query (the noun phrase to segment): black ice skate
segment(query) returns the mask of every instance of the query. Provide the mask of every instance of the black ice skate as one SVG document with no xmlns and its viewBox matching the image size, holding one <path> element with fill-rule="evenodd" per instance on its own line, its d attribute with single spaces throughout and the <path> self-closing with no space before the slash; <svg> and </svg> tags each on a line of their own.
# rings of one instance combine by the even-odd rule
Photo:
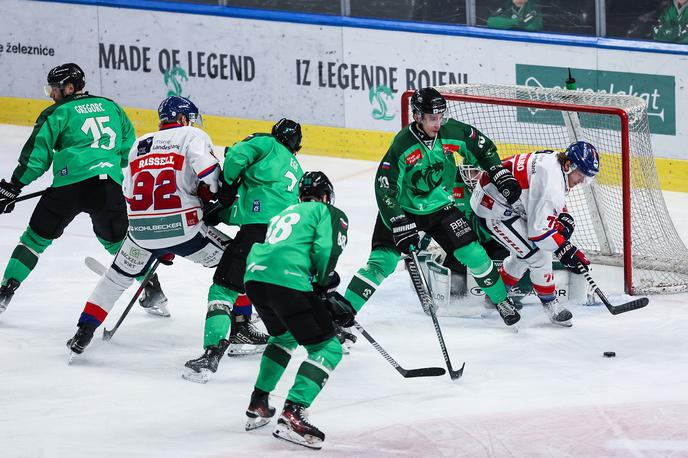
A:
<svg viewBox="0 0 688 458">
<path fill-rule="evenodd" d="M 481 318 L 489 318 L 496 309 L 506 325 L 511 326 L 518 322 L 521 317 L 511 299 L 509 298 L 495 305 L 486 295 L 483 304 L 485 309 L 481 314 Z M 517 327 L 513 327 L 514 331 L 517 331 Z"/>
<path fill-rule="evenodd" d="M 98 327 L 95 323 L 87 322 L 79 325 L 76 333 L 72 338 L 68 340 L 66 344 L 71 352 L 67 363 L 70 364 L 75 355 L 78 355 L 82 353 L 92 340 L 95 330 Z"/>
<path fill-rule="evenodd" d="M 273 436 L 311 449 L 321 449 L 325 438 L 325 434 L 308 422 L 306 408 L 302 405 L 286 400 L 284 408 L 278 420 Z"/>
<path fill-rule="evenodd" d="M 571 327 L 572 325 L 571 321 L 572 317 L 572 313 L 567 309 L 559 304 L 558 300 L 554 298 L 554 300 L 542 303 L 543 307 L 549 318 L 552 323 L 558 325 L 566 327 Z"/>
<path fill-rule="evenodd" d="M 260 332 L 250 321 L 250 316 L 236 314 L 231 312 L 231 328 L 229 340 L 230 344 L 228 352 L 228 356 L 242 356 L 255 354 L 263 352 L 268 342 L 269 335 Z"/>
<path fill-rule="evenodd" d="M 350 328 L 343 328 L 336 324 L 335 325 L 335 332 L 337 333 L 337 337 L 342 347 L 343 354 L 349 354 L 351 346 L 356 342 L 357 338 L 354 334 L 350 332 Z"/>
<path fill-rule="evenodd" d="M 0 288 L 0 313 L 5 311 L 15 292 L 21 284 L 16 279 L 10 278 L 6 285 L 2 285 Z"/>
<path fill-rule="evenodd" d="M 223 338 L 217 345 L 207 347 L 204 354 L 200 357 L 196 359 L 190 360 L 185 363 L 186 371 L 181 374 L 184 379 L 198 383 L 207 383 L 211 376 L 211 374 L 216 372 L 220 360 L 229 346 L 229 341 Z"/>
<path fill-rule="evenodd" d="M 272 417 L 275 415 L 276 409 L 269 405 L 269 393 L 256 388 L 252 393 L 250 403 L 246 411 L 247 421 L 245 428 L 248 431 L 259 428 L 269 423 Z"/>
<path fill-rule="evenodd" d="M 139 301 L 140 306 L 145 309 L 146 312 L 161 317 L 170 317 L 170 314 L 166 306 L 168 301 L 161 288 L 157 273 L 152 276 L 142 292 Z"/>
</svg>

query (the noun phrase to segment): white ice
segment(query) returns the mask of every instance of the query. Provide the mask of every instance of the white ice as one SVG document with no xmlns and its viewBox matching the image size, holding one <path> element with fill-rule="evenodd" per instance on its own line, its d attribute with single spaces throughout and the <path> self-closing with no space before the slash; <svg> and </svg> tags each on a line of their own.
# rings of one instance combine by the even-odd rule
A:
<svg viewBox="0 0 688 458">
<path fill-rule="evenodd" d="M 244 432 L 245 410 L 258 369 L 259 357 L 224 358 L 214 379 L 205 386 L 188 382 L 179 377 L 185 361 L 201 353 L 206 291 L 213 273 L 182 259 L 159 271 L 172 315 L 169 319 L 152 318 L 137 306 L 109 344 L 96 338 L 81 357 L 68 367 L 65 341 L 73 335 L 80 312 L 97 279 L 84 265 L 83 258 L 92 255 L 107 264 L 108 256 L 92 234 L 89 218 L 80 215 L 45 253 L 0 319 L 0 457 L 204 457 L 308 455 L 337 456 L 551 457 L 688 457 L 688 318 L 687 295 L 655 296 L 646 309 L 612 317 L 604 307 L 573 305 L 574 325 L 569 329 L 553 327 L 538 306 L 525 307 L 519 333 L 509 332 L 498 318 L 482 319 L 468 307 L 462 318 L 439 318 L 453 365 L 467 364 L 463 376 L 457 382 L 446 377 L 403 379 L 362 337 L 341 363 L 310 410 L 311 420 L 327 434 L 323 452 L 312 452 L 272 438 L 272 424 L 250 433 Z M 401 267 L 382 286 L 359 315 L 359 321 L 403 367 L 445 366 L 430 318 L 424 315 Z M 338 266 L 344 286 L 368 256 L 375 209 L 372 184 L 376 163 L 300 155 L 304 169 L 323 169 L 335 182 L 337 205 L 350 216 L 350 242 Z M 0 257 L 3 269 L 28 221 L 36 200 L 19 203 L 13 213 L 0 216 Z M 8 178 L 31 128 L 0 125 L 0 175 Z M 685 236 L 688 217 L 685 194 L 665 193 L 673 217 Z M 280 409 L 304 352 L 297 353 L 271 399 Z M 105 323 L 111 327 L 133 292 L 131 288 Z M 47 176 L 24 191 L 37 191 L 50 183 Z M 603 358 L 603 351 L 616 351 L 616 358 Z"/>
</svg>

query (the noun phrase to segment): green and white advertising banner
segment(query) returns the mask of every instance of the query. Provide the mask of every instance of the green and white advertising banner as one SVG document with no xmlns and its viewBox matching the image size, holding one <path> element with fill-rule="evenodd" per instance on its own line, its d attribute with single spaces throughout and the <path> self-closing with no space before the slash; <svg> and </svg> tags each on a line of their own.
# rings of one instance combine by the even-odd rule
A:
<svg viewBox="0 0 688 458">
<path fill-rule="evenodd" d="M 575 77 L 578 91 L 637 96 L 645 100 L 647 107 L 651 134 L 676 135 L 676 78 L 672 75 L 663 75 L 612 71 L 581 68 L 571 68 L 572 73 Z M 533 65 L 516 64 L 516 84 L 534 87 L 563 88 L 562 75 L 567 74 L 569 68 Z M 518 120 L 524 122 L 549 122 L 550 120 L 541 115 L 541 110 L 519 110 Z M 562 117 L 559 125 L 564 125 Z"/>
</svg>

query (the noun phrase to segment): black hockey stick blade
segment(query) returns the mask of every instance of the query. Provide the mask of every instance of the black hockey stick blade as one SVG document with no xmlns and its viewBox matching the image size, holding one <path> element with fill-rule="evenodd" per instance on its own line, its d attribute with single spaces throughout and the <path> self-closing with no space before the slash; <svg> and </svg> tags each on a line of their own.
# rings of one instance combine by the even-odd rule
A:
<svg viewBox="0 0 688 458">
<path fill-rule="evenodd" d="M 645 307 L 649 304 L 649 299 L 646 297 L 642 297 L 622 304 L 614 305 L 609 301 L 605 295 L 597 285 L 588 272 L 584 272 L 584 276 L 597 295 L 612 315 L 616 315 Z"/>
<path fill-rule="evenodd" d="M 616 315 L 630 311 L 639 309 L 644 307 L 649 304 L 649 299 L 646 297 L 642 297 L 622 304 L 614 305 L 608 302 L 603 301 L 605 305 L 611 314 Z"/>
<path fill-rule="evenodd" d="M 411 369 L 405 370 L 403 369 L 399 371 L 405 378 L 422 377 L 441 376 L 446 373 L 445 369 L 440 367 L 427 367 L 425 368 Z"/>
<path fill-rule="evenodd" d="M 436 367 L 429 367 L 413 369 L 403 369 L 379 344 L 358 322 L 354 322 L 354 326 L 389 363 L 405 378 L 422 377 L 441 376 L 445 374 L 444 368 Z"/>
</svg>

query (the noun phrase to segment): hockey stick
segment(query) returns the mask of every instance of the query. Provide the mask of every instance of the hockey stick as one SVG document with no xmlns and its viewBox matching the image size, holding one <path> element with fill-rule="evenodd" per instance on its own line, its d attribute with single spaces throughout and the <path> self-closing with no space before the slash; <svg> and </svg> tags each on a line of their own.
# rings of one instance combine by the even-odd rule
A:
<svg viewBox="0 0 688 458">
<path fill-rule="evenodd" d="M 126 317 L 150 279 L 154 274 L 156 270 L 160 263 L 160 259 L 156 259 L 156 260 L 148 272 L 140 283 L 138 288 L 133 297 L 116 323 L 114 327 L 110 331 L 104 328 L 103 333 L 103 341 L 109 341 L 115 333 L 122 323 L 125 318 Z"/>
<path fill-rule="evenodd" d="M 9 205 L 22 201 L 31 199 L 35 197 L 38 197 L 44 194 L 48 190 L 46 189 L 39 191 L 17 197 L 13 199 L 9 199 L 7 198 L 0 200 L 0 207 L 4 208 Z"/>
<path fill-rule="evenodd" d="M 429 367 L 413 369 L 405 369 L 400 366 L 379 344 L 358 322 L 354 322 L 354 326 L 391 365 L 405 378 L 419 377 L 440 376 L 445 374 L 444 368 L 436 367 Z"/>
<path fill-rule="evenodd" d="M 649 304 L 649 299 L 646 297 L 642 297 L 622 304 L 616 305 L 611 304 L 599 287 L 597 285 L 588 272 L 586 270 L 583 274 L 591 287 L 612 315 L 615 315 L 642 308 Z"/>
<path fill-rule="evenodd" d="M 448 371 L 451 379 L 455 380 L 461 377 L 465 366 L 465 361 L 462 365 L 459 370 L 453 370 L 438 320 L 435 311 L 436 307 L 433 299 L 429 291 L 427 281 L 420 269 L 416 252 L 412 250 L 410 258 L 406 258 L 405 261 L 415 290 L 424 309 L 428 309 L 430 313 Z"/>
</svg>

